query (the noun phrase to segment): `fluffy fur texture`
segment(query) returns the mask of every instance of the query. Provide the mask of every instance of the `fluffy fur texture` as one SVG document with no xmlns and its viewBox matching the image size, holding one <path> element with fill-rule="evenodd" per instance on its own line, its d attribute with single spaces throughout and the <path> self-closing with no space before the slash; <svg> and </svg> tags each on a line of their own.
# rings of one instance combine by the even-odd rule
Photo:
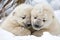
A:
<svg viewBox="0 0 60 40">
<path fill-rule="evenodd" d="M 54 13 L 52 7 L 47 3 L 42 3 L 35 5 L 31 12 L 31 20 L 32 26 L 34 30 L 38 30 L 33 33 L 32 34 L 36 36 L 41 36 L 43 33 L 44 32 L 46 31 L 51 33 L 53 35 L 59 35 L 60 33 L 60 27 L 59 23 L 55 17 L 54 18 Z"/>
<path fill-rule="evenodd" d="M 1 25 L 1 29 L 2 28 L 16 35 L 22 36 L 29 35 L 32 33 L 26 28 L 27 26 L 29 28 L 31 22 L 30 17 L 31 19 L 31 13 L 30 13 L 32 9 L 32 6 L 30 5 L 24 4 L 22 4 L 18 6 L 13 10 L 15 11 L 12 11 L 12 12 Z"/>
</svg>

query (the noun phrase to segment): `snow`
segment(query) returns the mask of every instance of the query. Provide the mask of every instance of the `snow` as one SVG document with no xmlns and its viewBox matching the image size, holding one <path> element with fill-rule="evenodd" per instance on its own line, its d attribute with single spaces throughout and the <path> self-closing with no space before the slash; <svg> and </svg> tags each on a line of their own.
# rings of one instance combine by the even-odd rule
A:
<svg viewBox="0 0 60 40">
<path fill-rule="evenodd" d="M 39 1 L 35 0 L 26 0 L 25 3 L 28 4 L 32 5 L 33 6 L 37 4 L 42 2 L 47 3 L 49 3 L 45 0 L 37 0 Z"/>
<path fill-rule="evenodd" d="M 26 0 L 25 3 L 27 4 L 31 4 L 33 6 L 37 4 L 42 2 L 47 3 L 48 3 L 52 6 L 54 10 L 59 10 L 60 8 L 60 0 L 37 0 L 39 1 L 35 0 Z"/>
<path fill-rule="evenodd" d="M 50 2 L 51 6 L 55 9 L 53 10 L 59 10 L 60 8 L 60 0 L 52 0 L 51 4 Z"/>
<path fill-rule="evenodd" d="M 0 28 L 0 40 L 14 40 L 13 36 L 14 38 L 14 35 L 13 34 L 4 30 Z"/>
<path fill-rule="evenodd" d="M 54 10 L 54 14 L 57 19 L 59 22 L 60 24 L 60 10 L 56 10 L 55 12 Z"/>
<path fill-rule="evenodd" d="M 2 21 L 3 20 L 0 20 L 0 24 Z"/>
</svg>

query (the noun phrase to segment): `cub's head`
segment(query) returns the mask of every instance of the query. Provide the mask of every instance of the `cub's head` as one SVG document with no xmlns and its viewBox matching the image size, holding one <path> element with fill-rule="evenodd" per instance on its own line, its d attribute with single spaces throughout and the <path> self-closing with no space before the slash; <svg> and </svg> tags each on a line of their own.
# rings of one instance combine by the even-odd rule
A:
<svg viewBox="0 0 60 40">
<path fill-rule="evenodd" d="M 24 4 L 20 4 L 22 5 L 17 6 L 13 12 L 13 14 L 12 14 L 14 19 L 20 26 L 24 26 L 25 27 L 26 26 L 27 27 L 31 26 L 31 19 L 30 21 L 31 17 L 31 13 L 32 7 L 31 5 Z"/>
<path fill-rule="evenodd" d="M 33 29 L 38 30 L 42 29 L 43 28 L 49 28 L 46 26 L 49 26 L 51 24 L 54 17 L 53 15 L 53 11 L 51 7 L 50 6 L 50 5 L 45 4 L 41 3 L 43 4 L 38 4 L 32 9 L 31 14 L 31 21 Z"/>
</svg>

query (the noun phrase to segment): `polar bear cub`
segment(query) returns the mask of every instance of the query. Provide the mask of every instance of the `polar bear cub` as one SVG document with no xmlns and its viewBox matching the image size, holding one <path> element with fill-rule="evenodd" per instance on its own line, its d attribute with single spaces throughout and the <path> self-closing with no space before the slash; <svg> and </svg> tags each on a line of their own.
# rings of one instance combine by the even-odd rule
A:
<svg viewBox="0 0 60 40">
<path fill-rule="evenodd" d="M 31 20 L 32 26 L 34 30 L 38 30 L 33 33 L 32 34 L 36 36 L 41 36 L 43 33 L 44 32 L 46 31 L 51 33 L 53 35 L 59 35 L 60 33 L 60 27 L 59 23 L 55 17 L 54 14 L 52 7 L 47 3 L 42 3 L 35 5 L 31 12 Z"/>
<path fill-rule="evenodd" d="M 32 7 L 33 6 L 26 4 L 22 4 L 18 6 L 12 11 L 12 12 L 1 25 L 1 29 L 2 28 L 14 34 L 15 35 L 22 36 L 26 35 L 30 35 L 32 33 L 25 27 L 30 27 L 31 23 L 31 19 L 30 21 L 31 17 L 30 13 L 31 15 L 30 11 L 31 13 Z"/>
</svg>

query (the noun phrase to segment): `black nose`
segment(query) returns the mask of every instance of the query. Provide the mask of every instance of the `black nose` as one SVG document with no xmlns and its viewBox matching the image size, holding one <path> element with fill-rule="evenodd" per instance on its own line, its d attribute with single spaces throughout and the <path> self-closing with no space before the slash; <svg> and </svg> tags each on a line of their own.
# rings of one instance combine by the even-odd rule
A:
<svg viewBox="0 0 60 40">
<path fill-rule="evenodd" d="M 37 28 L 39 28 L 39 25 L 33 25 Z"/>
<path fill-rule="evenodd" d="M 31 24 L 27 24 L 27 26 L 31 26 Z"/>
</svg>

